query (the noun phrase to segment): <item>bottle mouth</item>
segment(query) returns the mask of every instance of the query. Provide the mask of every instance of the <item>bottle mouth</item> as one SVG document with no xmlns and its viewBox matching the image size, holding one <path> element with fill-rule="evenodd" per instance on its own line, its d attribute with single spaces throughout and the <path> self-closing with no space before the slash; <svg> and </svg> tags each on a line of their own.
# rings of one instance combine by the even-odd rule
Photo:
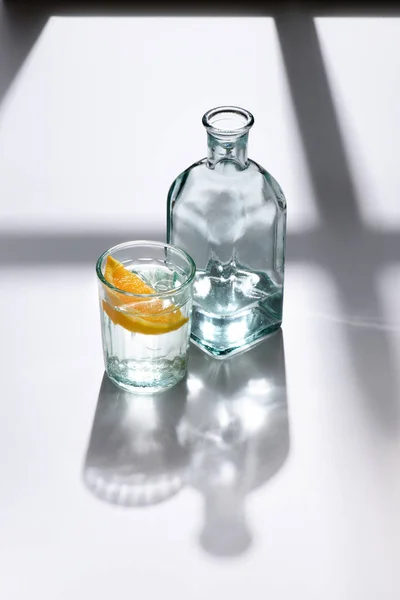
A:
<svg viewBox="0 0 400 600">
<path fill-rule="evenodd" d="M 246 134 L 254 123 L 254 117 L 249 111 L 235 106 L 222 106 L 210 110 L 204 114 L 202 122 L 208 133 L 220 136 L 238 136 Z"/>
</svg>

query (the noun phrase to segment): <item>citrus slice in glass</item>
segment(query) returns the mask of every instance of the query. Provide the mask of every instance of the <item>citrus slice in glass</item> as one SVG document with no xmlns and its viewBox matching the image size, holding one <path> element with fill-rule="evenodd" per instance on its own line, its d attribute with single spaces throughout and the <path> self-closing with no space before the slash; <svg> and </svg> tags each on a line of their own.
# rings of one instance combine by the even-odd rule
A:
<svg viewBox="0 0 400 600">
<path fill-rule="evenodd" d="M 145 283 L 139 276 L 125 268 L 122 263 L 108 256 L 104 274 L 105 279 L 121 291 L 144 296 L 140 297 L 128 296 L 114 290 L 107 289 L 107 298 L 109 302 L 102 300 L 102 308 L 114 324 L 119 325 L 129 331 L 137 333 L 156 335 L 170 332 L 178 329 L 183 325 L 188 322 L 188 318 L 184 317 L 181 311 L 170 300 L 166 300 L 156 296 L 152 299 L 151 294 L 158 294 L 153 288 Z"/>
</svg>

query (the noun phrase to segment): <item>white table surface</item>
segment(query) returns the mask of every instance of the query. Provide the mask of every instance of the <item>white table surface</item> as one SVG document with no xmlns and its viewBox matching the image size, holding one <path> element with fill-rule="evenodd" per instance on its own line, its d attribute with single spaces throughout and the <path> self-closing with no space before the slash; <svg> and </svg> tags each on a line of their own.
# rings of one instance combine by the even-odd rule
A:
<svg viewBox="0 0 400 600">
<path fill-rule="evenodd" d="M 130 598 L 220 599 L 398 600 L 400 593 L 400 163 L 400 20 L 286 17 L 276 23 L 270 18 L 51 18 L 21 67 L 0 107 L 0 301 L 1 361 L 0 598 L 6 600 L 50 600 Z M 103 373 L 94 261 L 112 243 L 134 238 L 164 238 L 166 191 L 177 173 L 205 154 L 206 141 L 200 118 L 208 108 L 226 103 L 241 105 L 253 111 L 256 121 L 250 139 L 250 156 L 270 170 L 282 185 L 288 199 L 288 241 L 283 333 L 232 363 L 212 363 L 193 351 L 188 381 L 167 398 L 148 403 L 116 393 L 105 381 L 99 396 Z M 178 444 L 198 422 L 209 425 L 192 454 L 181 450 Z M 154 495 L 173 492 L 178 493 L 154 505 Z M 136 467 L 142 478 L 128 475 Z"/>
</svg>

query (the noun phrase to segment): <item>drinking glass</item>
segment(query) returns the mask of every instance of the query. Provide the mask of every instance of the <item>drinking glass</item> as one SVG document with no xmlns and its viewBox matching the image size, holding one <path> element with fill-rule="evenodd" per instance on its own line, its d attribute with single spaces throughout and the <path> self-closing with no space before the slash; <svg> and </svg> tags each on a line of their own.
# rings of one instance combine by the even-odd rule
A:
<svg viewBox="0 0 400 600">
<path fill-rule="evenodd" d="M 170 388 L 183 378 L 187 369 L 187 355 L 191 325 L 191 316 L 193 292 L 193 284 L 196 268 L 192 259 L 185 251 L 164 243 L 148 241 L 134 241 L 118 245 L 103 253 L 97 261 L 96 269 L 98 280 L 104 362 L 108 377 L 118 386 L 129 391 L 149 394 Z"/>
</svg>

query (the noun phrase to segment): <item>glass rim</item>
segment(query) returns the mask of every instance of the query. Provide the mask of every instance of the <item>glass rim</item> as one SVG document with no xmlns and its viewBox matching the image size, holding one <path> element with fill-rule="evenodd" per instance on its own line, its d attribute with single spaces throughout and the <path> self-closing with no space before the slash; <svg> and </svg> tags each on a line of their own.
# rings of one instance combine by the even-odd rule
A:
<svg viewBox="0 0 400 600">
<path fill-rule="evenodd" d="M 245 135 L 254 124 L 254 116 L 247 110 L 240 107 L 227 105 L 225 106 L 220 106 L 209 110 L 203 115 L 202 122 L 208 133 L 219 135 Z M 228 129 L 216 127 L 211 120 L 216 116 L 224 113 L 238 115 L 244 119 L 243 125 L 237 127 Z"/>
<path fill-rule="evenodd" d="M 110 289 L 123 295 L 129 297 L 135 297 L 145 299 L 167 297 L 181 291 L 193 281 L 196 273 L 196 266 L 194 261 L 190 255 L 187 252 L 180 248 L 167 243 L 148 240 L 137 240 L 120 243 L 114 246 L 101 254 L 96 263 L 96 273 L 100 281 Z M 188 263 L 190 267 L 190 272 L 183 283 L 181 283 L 178 287 L 162 292 L 157 292 L 150 294 L 139 294 L 128 292 L 117 287 L 107 280 L 105 278 L 102 272 L 101 267 L 103 260 L 114 252 L 126 248 L 132 247 L 133 246 L 150 246 L 162 248 L 167 248 L 181 255 Z"/>
</svg>

